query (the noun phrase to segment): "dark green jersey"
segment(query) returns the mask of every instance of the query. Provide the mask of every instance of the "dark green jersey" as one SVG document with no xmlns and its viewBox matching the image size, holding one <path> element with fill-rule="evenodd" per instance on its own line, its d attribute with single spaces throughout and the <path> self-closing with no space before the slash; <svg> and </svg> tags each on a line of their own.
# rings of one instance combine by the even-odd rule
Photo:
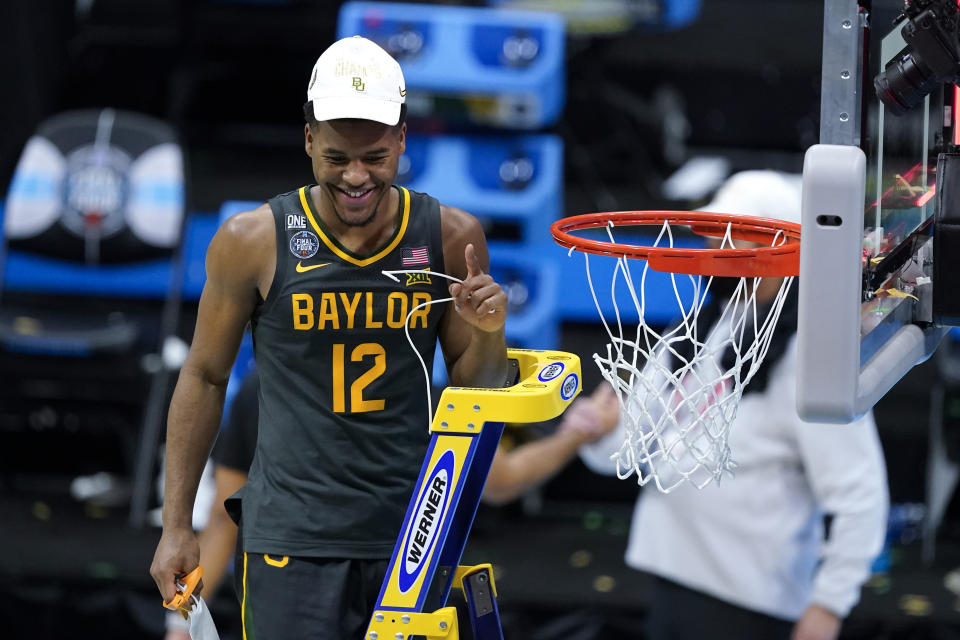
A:
<svg viewBox="0 0 960 640">
<path fill-rule="evenodd" d="M 357 256 L 339 244 L 312 209 L 308 186 L 270 200 L 277 234 L 277 266 L 269 293 L 252 318 L 255 355 L 261 384 L 258 444 L 249 479 L 242 495 L 244 551 L 290 555 L 364 558 L 390 557 L 428 442 L 428 414 L 425 381 L 420 362 L 403 331 L 410 313 L 410 336 L 430 371 L 445 302 L 416 309 L 420 304 L 449 296 L 446 279 L 420 274 L 398 274 L 399 283 L 384 275 L 382 271 L 423 269 L 444 272 L 440 204 L 432 197 L 400 188 L 400 222 L 394 235 L 370 256 Z"/>
</svg>

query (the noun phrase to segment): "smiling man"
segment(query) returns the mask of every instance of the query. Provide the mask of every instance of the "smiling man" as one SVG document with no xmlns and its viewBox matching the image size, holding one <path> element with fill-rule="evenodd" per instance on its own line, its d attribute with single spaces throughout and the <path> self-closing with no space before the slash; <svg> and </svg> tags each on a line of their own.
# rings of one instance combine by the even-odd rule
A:
<svg viewBox="0 0 960 640">
<path fill-rule="evenodd" d="M 220 421 L 226 384 L 246 324 L 251 323 L 260 378 L 258 442 L 247 485 L 229 503 L 241 526 L 242 594 L 245 638 L 360 638 L 377 596 L 428 443 L 426 394 L 418 358 L 405 338 L 405 325 L 424 362 L 431 362 L 438 337 L 453 385 L 502 387 L 506 382 L 505 293 L 489 275 L 486 242 L 478 221 L 469 214 L 393 184 L 406 139 L 404 79 L 398 63 L 373 42 L 356 36 L 335 42 L 316 61 L 307 91 L 305 144 L 316 182 L 273 198 L 256 209 L 233 216 L 218 230 L 207 252 L 207 275 L 191 349 L 178 381 L 168 416 L 163 531 L 150 571 L 166 601 L 174 595 L 176 576 L 197 567 L 200 549 L 190 524 L 195 491 Z M 381 272 L 414 269 L 445 273 L 463 281 L 452 285 L 433 274 L 420 274 L 395 281 Z M 454 303 L 417 307 L 452 295 Z"/>
</svg>

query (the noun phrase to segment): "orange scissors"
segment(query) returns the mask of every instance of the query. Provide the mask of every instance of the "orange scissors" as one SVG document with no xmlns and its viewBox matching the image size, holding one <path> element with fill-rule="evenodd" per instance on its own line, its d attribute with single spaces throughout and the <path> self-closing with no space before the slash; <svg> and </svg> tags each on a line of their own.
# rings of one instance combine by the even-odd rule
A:
<svg viewBox="0 0 960 640">
<path fill-rule="evenodd" d="M 176 583 L 177 588 L 177 592 L 171 600 L 163 602 L 163 606 L 168 609 L 180 612 L 185 618 L 193 606 L 190 600 L 194 590 L 202 577 L 203 572 L 202 567 L 198 565 L 195 569 L 178 579 Z"/>
</svg>

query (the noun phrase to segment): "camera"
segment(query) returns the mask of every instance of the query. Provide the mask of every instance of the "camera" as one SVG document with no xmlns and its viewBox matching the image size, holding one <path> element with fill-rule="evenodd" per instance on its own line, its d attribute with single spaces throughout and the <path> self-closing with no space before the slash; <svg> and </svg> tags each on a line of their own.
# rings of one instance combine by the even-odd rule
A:
<svg viewBox="0 0 960 640">
<path fill-rule="evenodd" d="M 874 79 L 875 92 L 883 104 L 895 115 L 901 115 L 918 104 L 939 85 L 945 82 L 957 82 L 960 77 L 960 41 L 958 8 L 956 0 L 905 0 L 905 8 L 893 24 L 905 23 L 901 30 L 906 45 Z"/>
</svg>

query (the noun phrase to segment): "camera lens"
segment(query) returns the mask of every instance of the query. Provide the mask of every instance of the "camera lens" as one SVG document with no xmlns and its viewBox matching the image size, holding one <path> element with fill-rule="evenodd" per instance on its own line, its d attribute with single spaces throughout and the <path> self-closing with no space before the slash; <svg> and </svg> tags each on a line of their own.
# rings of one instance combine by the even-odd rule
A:
<svg viewBox="0 0 960 640">
<path fill-rule="evenodd" d="M 920 58 L 911 52 L 905 52 L 887 66 L 884 71 L 877 75 L 874 81 L 875 92 L 880 100 L 893 114 L 898 116 L 920 103 L 938 84 L 938 80 L 933 72 L 929 70 Z"/>
</svg>

